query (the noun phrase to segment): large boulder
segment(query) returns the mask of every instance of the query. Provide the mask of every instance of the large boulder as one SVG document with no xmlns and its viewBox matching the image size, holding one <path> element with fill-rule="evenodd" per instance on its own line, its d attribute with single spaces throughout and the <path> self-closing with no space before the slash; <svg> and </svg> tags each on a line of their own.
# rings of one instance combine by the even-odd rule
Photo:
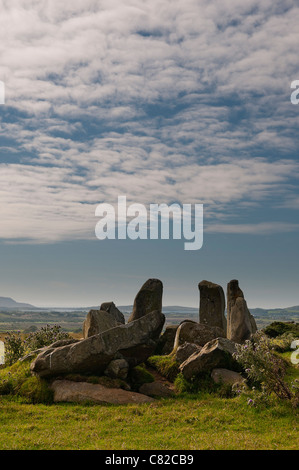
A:
<svg viewBox="0 0 299 470">
<path fill-rule="evenodd" d="M 67 380 L 56 380 L 52 383 L 51 387 L 54 393 L 54 402 L 74 402 L 78 403 L 87 402 L 91 402 L 99 404 L 112 404 L 149 403 L 153 402 L 154 399 L 143 394 L 116 388 L 108 388 L 98 384 L 93 384 L 85 382 L 75 382 Z"/>
<path fill-rule="evenodd" d="M 237 343 L 244 343 L 253 334 L 257 331 L 256 321 L 249 311 L 242 291 L 237 280 L 233 280 L 228 283 L 227 290 L 227 337 Z"/>
<path fill-rule="evenodd" d="M 71 373 L 104 373 L 109 363 L 115 359 L 125 359 L 131 368 L 145 361 L 154 351 L 165 321 L 165 316 L 159 311 L 153 311 L 138 319 L 127 324 L 114 327 L 96 335 L 91 336 L 75 343 L 55 348 L 50 347 L 41 352 L 31 364 L 31 368 L 32 372 L 42 377 L 51 377 Z"/>
<path fill-rule="evenodd" d="M 199 321 L 201 323 L 213 327 L 219 327 L 226 333 L 225 302 L 225 297 L 223 289 L 220 285 L 204 280 L 197 284 L 200 292 L 200 298 Z"/>
<path fill-rule="evenodd" d="M 104 310 L 90 310 L 88 313 L 86 318 L 83 324 L 83 338 L 85 339 L 91 336 L 93 336 L 115 327 L 121 324 L 115 318 L 115 317 L 108 312 Z"/>
<path fill-rule="evenodd" d="M 157 279 L 148 279 L 143 285 L 137 294 L 134 300 L 133 309 L 132 313 L 128 320 L 128 322 L 134 321 L 151 312 L 155 310 L 161 312 L 162 312 L 162 303 L 163 285 L 161 281 Z"/>
<path fill-rule="evenodd" d="M 236 352 L 236 344 L 227 338 L 218 338 L 209 342 L 198 352 L 196 352 L 180 365 L 180 370 L 186 379 L 189 380 L 193 377 L 201 373 L 210 371 L 216 368 L 233 368 L 234 362 L 233 353 Z"/>
<path fill-rule="evenodd" d="M 177 330 L 174 345 L 173 352 L 177 350 L 177 348 L 185 343 L 192 343 L 202 347 L 203 346 L 210 341 L 218 337 L 225 337 L 225 332 L 221 328 L 217 327 L 211 327 L 204 324 L 197 323 L 192 321 L 185 321 L 180 324 Z"/>
</svg>

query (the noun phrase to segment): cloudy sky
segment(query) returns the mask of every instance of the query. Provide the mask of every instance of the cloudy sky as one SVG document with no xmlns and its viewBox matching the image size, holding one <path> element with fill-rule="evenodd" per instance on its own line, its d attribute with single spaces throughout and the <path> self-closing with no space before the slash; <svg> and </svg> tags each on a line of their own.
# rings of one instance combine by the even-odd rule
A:
<svg viewBox="0 0 299 470">
<path fill-rule="evenodd" d="M 298 245 L 299 107 L 291 103 L 291 81 L 298 80 L 299 8 L 296 0 L 183 0 L 0 0 L 0 80 L 5 83 L 5 105 L 0 105 L 0 295 L 43 306 L 72 306 L 91 305 L 113 300 L 118 304 L 131 303 L 141 284 L 149 277 L 159 277 L 164 283 L 164 304 L 198 306 L 198 283 L 205 278 L 223 285 L 237 277 L 251 307 L 278 307 L 298 305 Z M 118 195 L 126 195 L 129 203 L 204 203 L 204 243 L 201 251 L 185 252 L 182 240 L 98 240 L 95 236 L 95 207 L 102 202 L 116 204 Z"/>
</svg>

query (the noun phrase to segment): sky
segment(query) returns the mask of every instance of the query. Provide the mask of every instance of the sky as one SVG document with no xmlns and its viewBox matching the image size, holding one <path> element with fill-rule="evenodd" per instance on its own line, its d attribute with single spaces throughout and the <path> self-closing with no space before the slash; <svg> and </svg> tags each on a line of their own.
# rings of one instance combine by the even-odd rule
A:
<svg viewBox="0 0 299 470">
<path fill-rule="evenodd" d="M 231 279 L 238 279 L 249 307 L 286 307 L 299 304 L 298 284 L 299 132 L 299 106 L 291 103 L 291 83 L 298 79 L 299 9 L 297 1 L 256 0 L 158 0 L 1 0 L 0 5 L 0 79 L 5 85 L 5 102 L 0 109 L 0 295 L 39 306 L 89 306 L 112 300 L 118 305 L 131 304 L 141 285 L 150 277 L 159 278 L 164 284 L 163 305 L 199 306 L 198 283 L 204 279 L 226 286 Z M 118 196 L 126 195 L 128 204 L 204 204 L 203 247 L 199 250 L 185 251 L 183 240 L 98 240 L 95 235 L 95 209 L 100 203 L 116 204 Z"/>
</svg>

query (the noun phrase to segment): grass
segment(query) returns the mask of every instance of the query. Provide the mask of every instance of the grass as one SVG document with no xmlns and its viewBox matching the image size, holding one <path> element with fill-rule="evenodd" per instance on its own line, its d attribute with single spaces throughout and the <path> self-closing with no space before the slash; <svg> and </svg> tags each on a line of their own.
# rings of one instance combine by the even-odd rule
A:
<svg viewBox="0 0 299 470">
<path fill-rule="evenodd" d="M 195 450 L 200 449 L 218 450 L 273 449 L 290 450 L 298 448 L 298 414 L 286 404 L 280 403 L 269 409 L 249 408 L 240 397 L 232 399 L 223 399 L 208 395 L 195 397 L 187 396 L 160 400 L 152 404 L 119 406 L 113 405 L 95 405 L 55 404 L 51 405 L 22 403 L 7 396 L 0 397 L 0 450 L 7 450 L 160 450 Z"/>
<path fill-rule="evenodd" d="M 179 373 L 179 365 L 171 355 L 161 356 L 155 355 L 157 356 L 151 356 L 147 361 L 148 364 L 155 369 L 163 376 L 165 377 L 172 382 L 174 381 Z"/>
</svg>

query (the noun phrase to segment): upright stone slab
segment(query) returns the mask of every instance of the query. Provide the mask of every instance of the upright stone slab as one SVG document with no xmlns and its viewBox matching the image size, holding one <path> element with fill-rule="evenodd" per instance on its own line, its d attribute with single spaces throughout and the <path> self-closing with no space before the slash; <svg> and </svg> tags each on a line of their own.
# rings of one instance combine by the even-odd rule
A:
<svg viewBox="0 0 299 470">
<path fill-rule="evenodd" d="M 148 279 L 143 285 L 137 294 L 134 301 L 133 310 L 128 322 L 134 321 L 155 310 L 161 312 L 162 310 L 162 303 L 163 285 L 161 281 L 157 279 Z"/>
<path fill-rule="evenodd" d="M 109 313 L 114 317 L 117 322 L 121 324 L 125 324 L 125 318 L 122 312 L 118 309 L 114 303 L 115 302 L 106 302 L 101 304 L 100 309 L 101 311 L 105 311 Z"/>
<path fill-rule="evenodd" d="M 204 280 L 197 284 L 200 292 L 200 300 L 199 319 L 199 323 L 207 325 L 211 327 L 218 327 L 222 329 L 225 333 L 227 328 L 225 314 L 225 297 L 223 289 L 220 285 Z"/>
<path fill-rule="evenodd" d="M 227 286 L 227 337 L 231 340 L 237 343 L 244 343 L 253 334 L 257 331 L 256 321 L 249 311 L 242 291 L 239 286 L 238 280 L 231 280 Z"/>
<path fill-rule="evenodd" d="M 83 337 L 84 339 L 97 334 L 102 333 L 102 332 L 115 327 L 119 325 L 120 323 L 116 321 L 115 317 L 106 311 L 102 310 L 90 310 L 88 313 L 86 318 L 83 324 Z"/>
</svg>

